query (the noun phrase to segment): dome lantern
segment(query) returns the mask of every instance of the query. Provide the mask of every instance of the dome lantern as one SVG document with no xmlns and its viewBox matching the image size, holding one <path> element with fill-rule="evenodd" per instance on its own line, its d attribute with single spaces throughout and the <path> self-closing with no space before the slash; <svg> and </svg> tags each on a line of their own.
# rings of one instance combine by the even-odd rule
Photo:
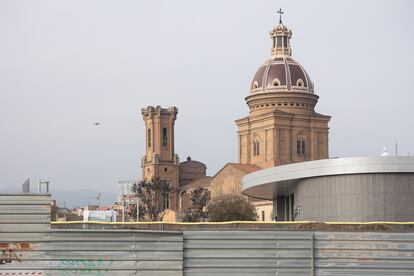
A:
<svg viewBox="0 0 414 276">
<path fill-rule="evenodd" d="M 290 45 L 290 39 L 292 35 L 292 33 L 290 29 L 283 25 L 281 15 L 282 17 L 283 12 L 280 8 L 278 12 L 280 16 L 279 19 L 279 24 L 273 28 L 273 29 L 270 33 L 271 38 L 273 42 L 272 48 L 271 51 L 272 58 L 279 57 L 287 56 L 291 56 L 292 53 Z"/>
</svg>

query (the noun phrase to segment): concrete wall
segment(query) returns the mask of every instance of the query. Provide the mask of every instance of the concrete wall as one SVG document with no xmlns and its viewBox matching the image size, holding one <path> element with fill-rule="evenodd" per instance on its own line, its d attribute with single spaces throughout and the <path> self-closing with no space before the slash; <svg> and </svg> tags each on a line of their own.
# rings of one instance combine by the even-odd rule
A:
<svg viewBox="0 0 414 276">
<path fill-rule="evenodd" d="M 323 176 L 299 180 L 299 182 L 292 187 L 295 199 L 295 206 L 300 205 L 300 211 L 295 220 L 331 221 L 414 221 L 414 174 L 410 173 L 390 173 L 384 174 L 377 173 L 373 174 L 362 174 Z"/>
</svg>

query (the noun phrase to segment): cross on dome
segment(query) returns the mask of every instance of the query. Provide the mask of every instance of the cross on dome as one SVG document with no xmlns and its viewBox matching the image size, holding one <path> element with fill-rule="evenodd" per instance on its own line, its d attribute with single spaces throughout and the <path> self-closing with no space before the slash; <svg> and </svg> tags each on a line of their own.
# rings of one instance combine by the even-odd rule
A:
<svg viewBox="0 0 414 276">
<path fill-rule="evenodd" d="M 279 14 L 279 23 L 282 24 L 282 14 L 284 14 L 284 13 L 281 8 L 276 12 Z"/>
</svg>

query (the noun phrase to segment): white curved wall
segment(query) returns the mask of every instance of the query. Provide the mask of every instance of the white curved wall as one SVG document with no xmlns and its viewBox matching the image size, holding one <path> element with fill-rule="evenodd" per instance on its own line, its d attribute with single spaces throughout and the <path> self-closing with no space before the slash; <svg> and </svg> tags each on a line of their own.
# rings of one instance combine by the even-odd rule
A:
<svg viewBox="0 0 414 276">
<path fill-rule="evenodd" d="M 338 158 L 304 162 L 274 167 L 246 175 L 242 181 L 243 193 L 249 196 L 272 200 L 280 221 L 292 216 L 292 210 L 301 210 L 296 215 L 295 220 L 330 221 L 414 221 L 414 157 L 357 157 L 355 158 Z M 294 193 L 294 206 L 290 205 L 285 197 Z"/>
</svg>

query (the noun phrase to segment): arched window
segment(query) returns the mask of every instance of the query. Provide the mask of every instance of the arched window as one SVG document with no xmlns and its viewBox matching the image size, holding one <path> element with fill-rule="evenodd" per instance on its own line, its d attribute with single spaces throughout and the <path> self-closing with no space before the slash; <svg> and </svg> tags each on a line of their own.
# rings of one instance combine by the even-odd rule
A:
<svg viewBox="0 0 414 276">
<path fill-rule="evenodd" d="M 168 141 L 167 137 L 168 139 L 167 132 L 167 128 L 163 128 L 163 133 L 162 144 L 164 147 L 167 146 L 167 141 Z"/>
<path fill-rule="evenodd" d="M 152 129 L 148 128 L 147 133 L 147 141 L 148 147 L 151 147 L 151 130 Z"/>
<path fill-rule="evenodd" d="M 298 79 L 297 82 L 297 86 L 300 87 L 304 87 L 304 81 L 302 79 Z"/>
<path fill-rule="evenodd" d="M 260 145 L 258 140 L 253 140 L 253 156 L 258 156 L 260 153 Z"/>
<path fill-rule="evenodd" d="M 280 86 L 280 82 L 279 79 L 275 78 L 274 80 L 273 78 L 272 85 L 273 87 L 277 87 Z"/>
<path fill-rule="evenodd" d="M 256 81 L 255 80 L 252 86 L 252 90 L 258 89 L 258 82 Z"/>
<path fill-rule="evenodd" d="M 260 144 L 261 138 L 259 134 L 260 133 L 253 133 L 251 142 L 252 140 L 253 152 L 253 156 L 259 156 L 260 154 Z"/>
<path fill-rule="evenodd" d="M 305 156 L 306 154 L 306 137 L 303 135 L 299 135 L 297 139 L 297 154 L 300 156 Z"/>
<path fill-rule="evenodd" d="M 170 202 L 169 197 L 169 193 L 167 192 L 163 194 L 163 199 L 162 197 L 163 203 L 163 207 L 164 211 L 165 209 L 169 209 L 170 205 L 169 207 Z"/>
<path fill-rule="evenodd" d="M 253 141 L 253 156 L 256 156 L 256 141 Z"/>
</svg>

